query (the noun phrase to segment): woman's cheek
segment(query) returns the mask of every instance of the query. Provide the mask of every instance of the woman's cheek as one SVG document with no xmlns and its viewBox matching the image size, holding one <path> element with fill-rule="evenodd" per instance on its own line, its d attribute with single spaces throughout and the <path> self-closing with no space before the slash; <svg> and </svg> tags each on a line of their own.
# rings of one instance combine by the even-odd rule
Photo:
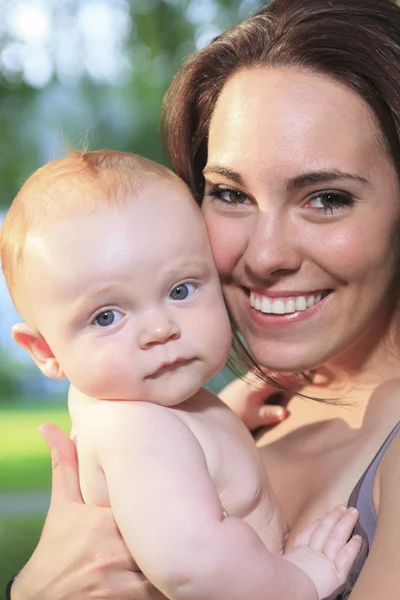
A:
<svg viewBox="0 0 400 600">
<path fill-rule="evenodd" d="M 245 232 L 237 219 L 218 218 L 216 215 L 208 216 L 206 212 L 204 215 L 214 259 L 218 272 L 222 276 L 231 274 L 237 263 L 245 253 L 247 245 Z"/>
</svg>

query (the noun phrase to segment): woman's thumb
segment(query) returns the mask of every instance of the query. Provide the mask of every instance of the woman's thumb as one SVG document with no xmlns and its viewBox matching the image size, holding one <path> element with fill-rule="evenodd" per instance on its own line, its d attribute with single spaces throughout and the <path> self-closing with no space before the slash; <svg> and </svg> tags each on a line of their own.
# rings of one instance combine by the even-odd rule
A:
<svg viewBox="0 0 400 600">
<path fill-rule="evenodd" d="M 73 442 L 68 435 L 55 425 L 49 423 L 45 423 L 38 426 L 40 433 L 50 450 L 52 463 L 52 488 L 51 503 L 79 502 L 83 502 L 80 489 L 79 481 L 78 464 L 75 446 Z"/>
</svg>

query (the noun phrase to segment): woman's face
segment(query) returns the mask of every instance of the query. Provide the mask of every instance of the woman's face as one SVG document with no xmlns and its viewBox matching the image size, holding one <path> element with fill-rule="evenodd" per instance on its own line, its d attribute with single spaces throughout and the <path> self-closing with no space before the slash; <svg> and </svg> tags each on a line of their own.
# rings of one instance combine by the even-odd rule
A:
<svg viewBox="0 0 400 600">
<path fill-rule="evenodd" d="M 358 361 L 377 339 L 377 332 L 383 331 L 391 306 L 390 288 L 398 260 L 397 234 L 400 216 L 399 183 L 371 111 L 364 101 L 347 87 L 324 76 L 300 69 L 259 68 L 239 72 L 226 83 L 216 105 L 209 131 L 208 161 L 204 171 L 206 187 L 203 209 L 217 266 L 231 313 L 259 363 L 273 370 L 295 371 L 313 368 L 335 359 Z"/>
</svg>

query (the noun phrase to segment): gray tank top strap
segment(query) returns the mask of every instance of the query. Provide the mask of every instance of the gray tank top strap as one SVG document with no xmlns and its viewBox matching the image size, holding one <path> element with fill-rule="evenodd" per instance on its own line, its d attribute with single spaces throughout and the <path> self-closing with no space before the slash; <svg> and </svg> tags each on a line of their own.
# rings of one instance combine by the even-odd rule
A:
<svg viewBox="0 0 400 600">
<path fill-rule="evenodd" d="M 377 468 L 387 448 L 400 428 L 400 421 L 394 428 L 384 442 L 366 470 L 358 482 L 349 499 L 348 506 L 354 506 L 358 508 L 360 515 L 353 533 L 360 535 L 362 542 L 362 547 L 360 552 L 351 568 L 346 581 L 332 594 L 323 600 L 348 600 L 351 593 L 366 560 L 376 527 L 377 519 L 372 500 L 373 483 Z"/>
<path fill-rule="evenodd" d="M 357 486 L 358 492 L 355 506 L 360 512 L 359 522 L 366 535 L 370 547 L 375 533 L 377 518 L 373 504 L 373 484 L 375 475 L 380 462 L 387 448 L 400 428 L 400 421 L 394 428 L 384 442 L 375 457 L 370 464 Z"/>
</svg>

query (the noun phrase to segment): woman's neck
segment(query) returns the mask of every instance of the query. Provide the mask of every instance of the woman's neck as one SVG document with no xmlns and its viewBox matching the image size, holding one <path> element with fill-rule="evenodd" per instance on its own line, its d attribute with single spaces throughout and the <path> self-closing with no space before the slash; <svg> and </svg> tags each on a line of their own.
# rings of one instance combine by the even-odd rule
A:
<svg viewBox="0 0 400 600">
<path fill-rule="evenodd" d="M 315 370 L 312 383 L 308 384 L 301 389 L 302 395 L 325 401 L 321 407 L 321 411 L 328 419 L 341 418 L 352 428 L 358 428 L 370 421 L 372 426 L 375 418 L 381 418 L 384 412 L 399 412 L 400 403 L 399 399 L 400 379 L 400 350 L 395 350 L 393 344 L 385 343 L 375 348 L 374 352 L 365 353 L 362 361 L 359 355 L 357 362 L 352 356 L 350 361 L 343 356 Z M 315 405 L 312 410 L 315 417 L 319 412 Z"/>
<path fill-rule="evenodd" d="M 315 370 L 313 381 L 313 387 L 318 388 L 323 395 L 334 393 L 347 397 L 348 393 L 352 391 L 370 389 L 394 378 L 400 377 L 400 359 L 399 326 L 396 318 L 389 324 L 382 322 L 374 330 L 367 332 L 356 342 L 335 358 Z"/>
</svg>

